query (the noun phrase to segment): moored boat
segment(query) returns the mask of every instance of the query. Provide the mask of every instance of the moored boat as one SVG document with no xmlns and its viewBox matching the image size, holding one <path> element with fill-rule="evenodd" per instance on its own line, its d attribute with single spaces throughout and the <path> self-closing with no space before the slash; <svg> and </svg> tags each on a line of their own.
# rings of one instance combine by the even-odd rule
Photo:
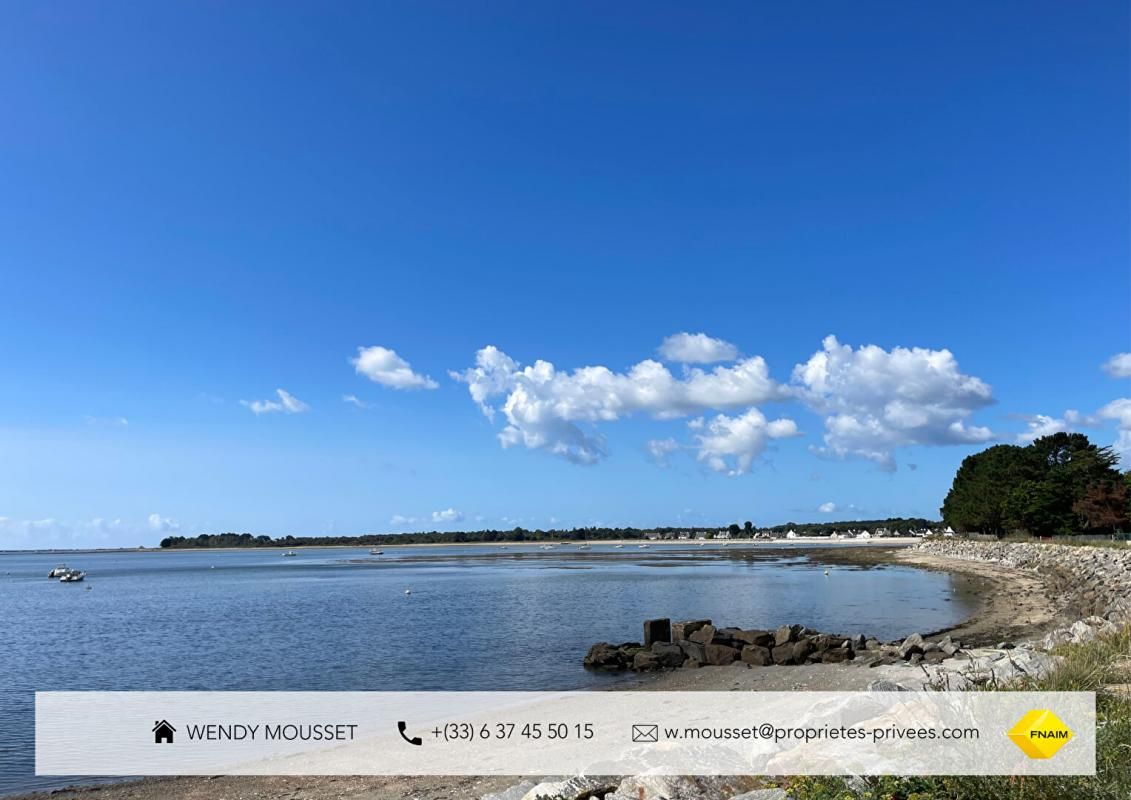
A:
<svg viewBox="0 0 1131 800">
<path fill-rule="evenodd" d="M 78 570 L 68 570 L 58 578 L 60 582 L 81 582 L 85 577 L 86 573 Z"/>
<path fill-rule="evenodd" d="M 54 567 L 48 574 L 47 578 L 60 578 L 71 570 L 65 564 L 61 564 Z"/>
</svg>

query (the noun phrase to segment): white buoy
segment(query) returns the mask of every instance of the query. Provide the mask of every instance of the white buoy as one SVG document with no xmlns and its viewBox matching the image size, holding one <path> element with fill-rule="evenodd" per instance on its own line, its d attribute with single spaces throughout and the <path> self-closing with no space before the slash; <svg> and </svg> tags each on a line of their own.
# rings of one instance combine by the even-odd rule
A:
<svg viewBox="0 0 1131 800">
<path fill-rule="evenodd" d="M 411 595 L 412 592 L 411 589 L 406 589 L 404 592 L 405 595 Z"/>
<path fill-rule="evenodd" d="M 826 576 L 829 576 L 830 573 L 829 570 L 826 569 L 824 572 L 825 577 Z"/>
</svg>

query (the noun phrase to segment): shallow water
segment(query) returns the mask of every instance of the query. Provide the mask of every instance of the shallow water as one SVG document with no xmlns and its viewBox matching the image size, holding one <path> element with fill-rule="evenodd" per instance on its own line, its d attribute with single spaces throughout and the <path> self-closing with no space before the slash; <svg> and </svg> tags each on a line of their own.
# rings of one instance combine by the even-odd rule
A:
<svg viewBox="0 0 1131 800">
<path fill-rule="evenodd" d="M 33 692 L 39 690 L 516 690 L 598 688 L 620 678 L 588 673 L 579 664 L 593 642 L 639 640 L 646 617 L 709 618 L 723 625 L 767 627 L 796 622 L 824 631 L 874 635 L 885 639 L 953 625 L 973 612 L 973 601 L 948 574 L 895 566 L 869 568 L 816 564 L 795 548 L 763 544 L 753 547 L 654 545 L 647 549 L 594 544 L 587 552 L 566 544 L 544 552 L 539 546 L 391 548 L 377 558 L 365 548 L 300 549 L 296 558 L 283 558 L 279 550 L 0 554 L 0 794 L 73 782 L 34 776 Z M 61 561 L 89 572 L 85 583 L 63 584 L 45 577 Z"/>
</svg>

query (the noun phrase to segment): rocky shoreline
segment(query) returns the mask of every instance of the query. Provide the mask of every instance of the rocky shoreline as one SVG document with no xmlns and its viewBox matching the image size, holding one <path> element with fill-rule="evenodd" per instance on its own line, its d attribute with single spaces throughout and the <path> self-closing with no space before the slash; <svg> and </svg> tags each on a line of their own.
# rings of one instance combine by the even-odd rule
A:
<svg viewBox="0 0 1131 800">
<path fill-rule="evenodd" d="M 1023 571 L 1039 577 L 1045 585 L 1046 591 L 1043 600 L 1051 606 L 1054 616 L 1062 622 L 1097 617 L 1116 625 L 1131 624 L 1131 547 L 1119 548 L 1008 542 L 983 542 L 959 540 L 928 540 L 911 549 L 910 553 L 940 556 L 952 562 L 970 562 L 993 565 Z"/>
<path fill-rule="evenodd" d="M 859 634 L 852 636 L 823 633 L 798 624 L 780 626 L 774 630 L 727 628 L 716 628 L 709 619 L 671 623 L 667 618 L 644 621 L 644 643 L 632 642 L 615 645 L 602 641 L 592 646 L 582 661 L 586 668 L 603 671 L 625 671 L 648 672 L 668 668 L 696 669 L 707 666 L 726 666 L 737 663 L 753 667 L 798 666 L 817 663 L 838 664 L 865 658 L 870 668 L 905 661 L 913 665 L 921 663 L 939 663 L 961 652 L 961 644 L 947 635 L 936 641 L 929 641 L 917 632 L 898 642 L 884 642 Z"/>
</svg>

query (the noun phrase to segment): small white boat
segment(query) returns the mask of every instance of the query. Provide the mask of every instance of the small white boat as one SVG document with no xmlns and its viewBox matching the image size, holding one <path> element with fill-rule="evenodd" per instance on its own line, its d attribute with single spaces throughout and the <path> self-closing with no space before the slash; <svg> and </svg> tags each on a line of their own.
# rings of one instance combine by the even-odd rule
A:
<svg viewBox="0 0 1131 800">
<path fill-rule="evenodd" d="M 71 571 L 65 564 L 60 564 L 53 568 L 48 574 L 47 578 L 59 578 Z"/>
<path fill-rule="evenodd" d="M 589 550 L 592 548 L 588 545 L 584 544 L 578 546 L 578 550 Z"/>
<path fill-rule="evenodd" d="M 59 582 L 81 582 L 85 577 L 86 573 L 78 570 L 69 570 L 59 578 Z"/>
<path fill-rule="evenodd" d="M 542 545 L 540 549 L 545 550 L 550 550 L 555 549 L 553 545 L 548 544 L 546 545 Z"/>
<path fill-rule="evenodd" d="M 382 555 L 384 551 L 378 548 L 373 548 L 369 550 L 369 554 L 372 555 Z"/>
<path fill-rule="evenodd" d="M 649 548 L 650 545 L 646 544 L 642 544 L 638 545 L 639 550 L 640 549 L 644 549 Z"/>
<path fill-rule="evenodd" d="M 298 556 L 296 552 L 292 550 L 282 553 L 283 557 L 293 557 Z"/>
<path fill-rule="evenodd" d="M 621 549 L 625 546 L 622 544 L 617 544 L 616 546 L 615 544 L 615 549 Z"/>
</svg>

